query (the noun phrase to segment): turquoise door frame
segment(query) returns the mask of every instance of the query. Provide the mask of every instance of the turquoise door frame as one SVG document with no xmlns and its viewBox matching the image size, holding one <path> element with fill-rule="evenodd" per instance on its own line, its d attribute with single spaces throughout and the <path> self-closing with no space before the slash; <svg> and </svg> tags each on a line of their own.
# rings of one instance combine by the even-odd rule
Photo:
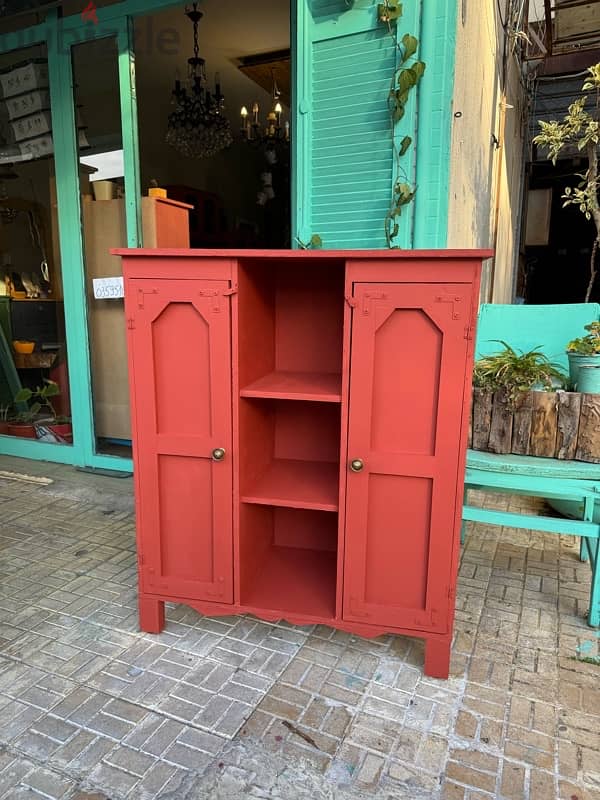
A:
<svg viewBox="0 0 600 800">
<path fill-rule="evenodd" d="M 140 186 L 133 27 L 133 18 L 182 4 L 177 0 L 126 0 L 97 10 L 97 23 L 83 19 L 79 14 L 59 19 L 56 10 L 48 12 L 44 23 L 0 36 L 0 53 L 15 52 L 34 45 L 47 45 L 60 245 L 72 420 L 74 441 L 72 446 L 55 445 L 0 435 L 0 454 L 122 471 L 132 471 L 132 460 L 96 453 L 82 232 L 79 177 L 79 151 L 76 132 L 73 94 L 72 47 L 96 39 L 115 37 L 117 42 L 122 134 L 125 168 L 125 198 L 127 241 L 130 248 L 141 245 L 141 190 Z"/>
</svg>

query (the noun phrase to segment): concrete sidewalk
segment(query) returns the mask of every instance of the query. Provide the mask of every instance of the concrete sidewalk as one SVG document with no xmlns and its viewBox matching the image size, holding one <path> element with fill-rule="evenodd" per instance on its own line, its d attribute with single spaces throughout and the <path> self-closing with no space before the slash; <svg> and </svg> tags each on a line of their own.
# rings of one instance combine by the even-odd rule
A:
<svg viewBox="0 0 600 800">
<path fill-rule="evenodd" d="M 472 525 L 462 555 L 451 679 L 446 682 L 422 677 L 423 647 L 421 641 L 389 636 L 369 641 L 321 627 L 297 628 L 286 623 L 270 624 L 247 617 L 207 619 L 185 607 L 167 607 L 167 630 L 158 637 L 137 632 L 135 546 L 131 480 L 87 475 L 68 467 L 1 457 L 0 470 L 50 478 L 50 485 L 0 478 L 0 798 L 171 800 L 266 798 L 305 799 L 396 798 L 600 800 L 600 637 L 584 623 L 589 587 L 589 567 L 579 563 L 574 538 Z M 494 495 L 480 500 L 513 509 L 530 501 Z"/>
</svg>

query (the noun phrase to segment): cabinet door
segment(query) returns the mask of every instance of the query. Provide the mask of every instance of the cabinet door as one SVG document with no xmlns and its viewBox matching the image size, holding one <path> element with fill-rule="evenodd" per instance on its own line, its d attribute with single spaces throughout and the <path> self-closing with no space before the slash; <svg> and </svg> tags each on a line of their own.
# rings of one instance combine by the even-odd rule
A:
<svg viewBox="0 0 600 800">
<path fill-rule="evenodd" d="M 133 363 L 132 386 L 134 413 L 136 486 L 138 494 L 138 520 L 142 590 L 148 593 L 167 594 L 175 597 L 232 602 L 232 444 L 230 300 L 227 281 L 175 280 L 130 280 L 128 287 L 128 322 Z M 213 460 L 213 450 L 224 449 L 223 459 Z"/>
<path fill-rule="evenodd" d="M 444 632 L 447 628 L 449 596 L 454 585 L 451 570 L 456 513 L 457 489 L 467 345 L 465 331 L 471 306 L 470 286 L 458 284 L 355 284 L 352 318 L 344 584 L 344 619 L 375 624 Z M 349 466 L 357 458 L 365 465 L 356 473 Z"/>
</svg>

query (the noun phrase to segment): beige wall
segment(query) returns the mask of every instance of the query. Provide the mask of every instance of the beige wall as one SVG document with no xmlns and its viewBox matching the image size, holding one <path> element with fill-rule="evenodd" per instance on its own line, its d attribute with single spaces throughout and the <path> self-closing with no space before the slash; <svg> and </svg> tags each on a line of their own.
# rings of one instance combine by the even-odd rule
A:
<svg viewBox="0 0 600 800">
<path fill-rule="evenodd" d="M 523 163 L 524 102 L 516 58 L 509 53 L 507 73 L 505 107 L 502 87 L 503 59 L 503 32 L 494 2 L 474 3 L 469 0 L 458 0 L 457 36 L 450 186 L 448 247 L 490 247 L 496 250 L 496 259 L 485 264 L 482 285 L 481 301 L 508 303 L 513 301 L 517 261 Z"/>
</svg>

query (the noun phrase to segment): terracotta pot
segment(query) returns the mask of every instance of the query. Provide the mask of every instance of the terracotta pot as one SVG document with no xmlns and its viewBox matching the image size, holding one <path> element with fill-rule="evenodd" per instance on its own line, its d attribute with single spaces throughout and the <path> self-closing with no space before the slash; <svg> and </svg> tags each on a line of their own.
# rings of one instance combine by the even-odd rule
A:
<svg viewBox="0 0 600 800">
<path fill-rule="evenodd" d="M 57 437 L 59 437 L 65 441 L 71 443 L 73 440 L 72 427 L 71 423 L 54 423 L 46 425 Z"/>
<path fill-rule="evenodd" d="M 15 423 L 8 423 L 8 434 L 14 436 L 23 438 L 36 439 L 36 432 L 33 424 Z"/>
<path fill-rule="evenodd" d="M 0 420 L 0 435 L 4 435 L 8 434 L 9 422 Z"/>
</svg>

